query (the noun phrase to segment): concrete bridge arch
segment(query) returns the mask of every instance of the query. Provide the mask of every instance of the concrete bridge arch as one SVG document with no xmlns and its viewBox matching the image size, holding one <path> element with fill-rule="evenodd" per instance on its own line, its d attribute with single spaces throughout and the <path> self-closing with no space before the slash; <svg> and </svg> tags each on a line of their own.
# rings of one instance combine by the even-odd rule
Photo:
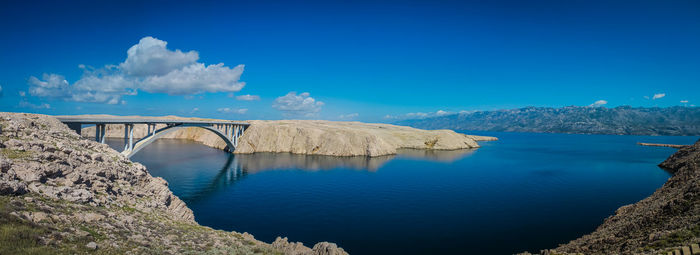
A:
<svg viewBox="0 0 700 255">
<path fill-rule="evenodd" d="M 227 134 L 226 130 L 223 131 L 211 126 L 202 125 L 184 124 L 180 125 L 170 125 L 154 131 L 156 132 L 151 133 L 137 141 L 132 144 L 130 149 L 129 146 L 129 142 L 125 143 L 125 148 L 122 152 L 123 155 L 130 157 L 156 140 L 168 134 L 183 128 L 195 127 L 204 129 L 211 132 L 215 134 L 219 137 L 225 142 L 227 146 L 226 151 L 233 152 L 237 146 L 238 137 L 243 134 L 241 129 L 241 134 Z"/>
<path fill-rule="evenodd" d="M 106 124 L 124 124 L 124 141 L 125 147 L 121 154 L 130 157 L 156 140 L 174 131 L 184 128 L 196 127 L 204 129 L 215 134 L 223 140 L 227 146 L 226 150 L 230 152 L 234 151 L 238 144 L 238 140 L 249 125 L 248 123 L 225 121 L 205 121 L 183 120 L 170 120 L 141 118 L 137 119 L 127 118 L 97 118 L 62 116 L 57 118 L 79 134 L 82 132 L 82 125 L 88 124 L 94 124 L 96 132 L 95 137 L 96 141 L 103 143 L 105 142 L 106 128 Z M 135 124 L 143 124 L 147 125 L 148 131 L 145 137 L 135 141 L 133 132 Z M 165 124 L 166 126 L 156 130 L 156 124 Z"/>
</svg>

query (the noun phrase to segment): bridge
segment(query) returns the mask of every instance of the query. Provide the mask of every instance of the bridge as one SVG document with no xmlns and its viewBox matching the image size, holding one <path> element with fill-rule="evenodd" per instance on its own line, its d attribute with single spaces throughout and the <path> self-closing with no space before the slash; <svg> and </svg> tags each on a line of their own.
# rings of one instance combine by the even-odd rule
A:
<svg viewBox="0 0 700 255">
<path fill-rule="evenodd" d="M 209 131 L 215 134 L 221 138 L 226 142 L 227 146 L 225 150 L 233 152 L 237 146 L 240 138 L 245 130 L 249 125 L 249 123 L 226 121 L 186 120 L 155 118 L 138 118 L 116 117 L 88 117 L 56 116 L 57 119 L 79 134 L 81 134 L 83 125 L 95 125 L 96 132 L 95 136 L 96 142 L 105 143 L 106 125 L 124 125 L 124 145 L 123 155 L 130 157 L 157 139 L 169 133 L 182 128 L 195 127 L 201 128 Z M 134 142 L 134 125 L 143 125 L 147 125 L 147 132 L 144 137 Z M 157 124 L 163 124 L 166 126 L 159 129 L 155 128 Z"/>
</svg>

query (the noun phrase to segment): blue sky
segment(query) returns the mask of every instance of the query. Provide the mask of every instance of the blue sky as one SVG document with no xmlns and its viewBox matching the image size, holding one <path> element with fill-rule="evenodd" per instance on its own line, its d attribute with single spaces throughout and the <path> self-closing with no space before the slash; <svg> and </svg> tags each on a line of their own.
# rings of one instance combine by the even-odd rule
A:
<svg viewBox="0 0 700 255">
<path fill-rule="evenodd" d="M 356 1 L 330 2 L 253 1 L 233 2 L 199 1 L 195 3 L 168 1 L 73 1 L 64 2 L 6 1 L 0 9 L 0 87 L 0 110 L 58 114 L 178 115 L 236 119 L 308 118 L 338 120 L 391 121 L 397 118 L 428 116 L 440 113 L 531 106 L 604 105 L 657 106 L 694 105 L 700 102 L 700 1 Z"/>
</svg>

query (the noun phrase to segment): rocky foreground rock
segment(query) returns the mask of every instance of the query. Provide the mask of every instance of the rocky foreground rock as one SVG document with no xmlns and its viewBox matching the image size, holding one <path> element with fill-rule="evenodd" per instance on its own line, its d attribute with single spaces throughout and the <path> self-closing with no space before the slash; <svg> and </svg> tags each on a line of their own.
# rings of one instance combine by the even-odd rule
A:
<svg viewBox="0 0 700 255">
<path fill-rule="evenodd" d="M 399 149 L 419 149 L 450 150 L 478 148 L 477 141 L 497 140 L 493 137 L 467 135 L 448 130 L 425 130 L 402 126 L 354 122 L 347 122 L 312 120 L 289 120 L 267 121 L 254 120 L 246 122 L 251 124 L 241 138 L 235 153 L 244 154 L 259 152 L 282 152 L 311 155 L 348 156 L 380 156 L 396 154 Z M 221 149 L 226 148 L 226 143 L 217 136 L 211 132 L 200 128 L 184 128 L 168 134 L 163 138 L 174 138 L 194 140 L 209 146 Z M 124 137 L 123 125 L 106 125 L 106 137 L 120 138 Z M 134 136 L 138 138 L 145 136 L 147 132 L 146 125 L 136 125 L 134 129 Z M 94 127 L 83 128 L 82 134 L 87 137 L 94 137 L 95 131 Z M 171 119 L 176 117 L 171 116 L 166 118 Z M 160 124 L 158 128 L 164 127 Z"/>
<path fill-rule="evenodd" d="M 700 241 L 700 140 L 693 145 L 682 148 L 659 165 L 674 175 L 660 188 L 650 196 L 634 204 L 623 206 L 616 210 L 615 215 L 608 218 L 594 232 L 572 241 L 553 250 L 547 250 L 541 253 L 546 254 L 582 253 L 587 254 L 665 254 L 669 251 L 677 249 L 681 250 Z"/>
<path fill-rule="evenodd" d="M 171 193 L 165 180 L 151 176 L 143 165 L 132 162 L 106 145 L 84 139 L 54 118 L 45 115 L 14 113 L 0 113 L 0 254 L 70 254 L 94 252 L 104 254 L 348 254 L 334 244 L 322 242 L 309 249 L 300 243 L 289 243 L 286 238 L 278 238 L 272 245 L 259 241 L 249 234 L 214 230 L 197 224 L 191 211 L 181 200 Z"/>
</svg>

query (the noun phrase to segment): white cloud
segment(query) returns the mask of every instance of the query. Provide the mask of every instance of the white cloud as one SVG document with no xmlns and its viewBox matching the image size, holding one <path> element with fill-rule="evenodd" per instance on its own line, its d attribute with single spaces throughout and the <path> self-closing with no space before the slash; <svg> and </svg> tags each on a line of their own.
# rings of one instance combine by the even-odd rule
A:
<svg viewBox="0 0 700 255">
<path fill-rule="evenodd" d="M 0 93 L 2 93 L 2 86 L 0 84 Z"/>
<path fill-rule="evenodd" d="M 416 112 L 408 113 L 401 115 L 387 115 L 383 118 L 386 119 L 395 119 L 399 120 L 408 119 L 423 119 L 433 117 L 445 116 L 447 115 L 456 114 L 453 112 L 441 110 L 437 110 L 439 111 L 426 113 L 424 112 Z M 468 111 L 460 111 L 460 115 L 462 113 L 468 113 Z"/>
<path fill-rule="evenodd" d="M 683 104 L 690 102 L 687 100 L 680 100 L 680 103 L 685 103 Z"/>
<path fill-rule="evenodd" d="M 650 97 L 648 96 L 642 96 L 646 99 L 650 99 Z"/>
<path fill-rule="evenodd" d="M 349 119 L 353 119 L 359 116 L 359 114 L 357 113 L 352 113 L 350 114 L 339 115 L 338 118 L 341 119 L 345 119 L 343 120 Z"/>
<path fill-rule="evenodd" d="M 235 100 L 250 101 L 260 100 L 260 97 L 256 95 L 252 95 L 246 94 L 248 95 L 242 95 L 234 97 L 237 99 Z"/>
<path fill-rule="evenodd" d="M 24 91 L 20 91 L 18 92 L 21 97 L 25 97 L 26 96 L 26 92 Z"/>
<path fill-rule="evenodd" d="M 129 88 L 133 86 L 133 82 L 128 80 L 121 76 L 105 75 L 99 72 L 86 72 L 81 80 L 72 85 L 68 83 L 63 76 L 55 74 L 44 74 L 41 79 L 32 76 L 29 80 L 30 85 L 29 92 L 32 96 L 64 99 L 68 101 L 105 103 L 112 104 L 119 104 L 122 95 L 136 95 L 136 90 Z M 21 91 L 20 95 L 24 94 Z"/>
<path fill-rule="evenodd" d="M 127 58 L 123 63 L 119 64 L 120 69 L 124 70 L 129 75 L 141 77 L 166 75 L 172 71 L 177 70 L 196 63 L 199 58 L 197 51 L 182 52 L 180 49 L 173 51 L 167 49 L 167 42 L 149 36 L 141 39 L 138 44 L 134 45 L 127 50 Z"/>
<path fill-rule="evenodd" d="M 652 98 L 652 100 L 654 100 L 662 98 L 666 96 L 666 94 L 664 93 L 657 93 L 659 94 L 654 94 Z"/>
<path fill-rule="evenodd" d="M 55 74 L 43 74 L 42 79 L 44 80 L 41 80 L 33 76 L 30 77 L 28 82 L 30 83 L 29 93 L 34 96 L 45 97 L 65 97 L 69 95 L 69 85 L 67 81 L 63 76 Z"/>
<path fill-rule="evenodd" d="M 298 95 L 294 92 L 290 92 L 284 96 L 276 98 L 272 107 L 280 111 L 282 111 L 284 116 L 291 117 L 299 116 L 308 117 L 312 117 L 316 116 L 321 111 L 321 107 L 325 104 L 323 102 L 317 101 L 313 98 L 312 98 L 308 92 L 305 92 Z"/>
<path fill-rule="evenodd" d="M 418 118 L 423 118 L 428 117 L 429 114 L 427 113 L 420 112 L 417 112 L 413 113 L 409 113 L 405 114 L 406 117 L 411 118 L 417 117 Z"/>
<path fill-rule="evenodd" d="M 234 114 L 246 114 L 248 110 L 248 109 L 243 108 L 243 109 L 222 108 L 220 108 L 216 110 L 221 113 Z"/>
<path fill-rule="evenodd" d="M 434 114 L 437 116 L 442 116 L 451 114 L 451 112 L 440 110 L 439 110 Z"/>
<path fill-rule="evenodd" d="M 599 107 L 607 104 L 609 102 L 605 100 L 599 100 L 597 101 L 596 101 L 590 105 L 588 106 L 593 107 Z"/>
<path fill-rule="evenodd" d="M 210 65 L 197 62 L 199 58 L 197 51 L 183 52 L 179 50 L 174 51 L 167 49 L 167 42 L 151 37 L 145 37 L 127 51 L 127 59 L 118 65 L 107 65 L 103 68 L 97 69 L 83 65 L 78 66 L 85 71 L 80 80 L 71 85 L 63 76 L 56 74 L 44 74 L 41 79 L 32 76 L 29 80 L 29 92 L 32 96 L 57 98 L 69 101 L 116 104 L 122 102 L 122 97 L 128 95 L 136 95 L 140 90 L 152 93 L 163 93 L 171 95 L 191 95 L 204 93 L 231 92 L 240 91 L 246 83 L 238 81 L 244 70 L 244 65 L 239 65 L 232 68 L 226 66 L 222 63 Z"/>
<path fill-rule="evenodd" d="M 199 111 L 199 108 L 196 107 L 194 108 L 189 112 L 191 113 L 195 113 Z"/>
<path fill-rule="evenodd" d="M 140 86 L 142 90 L 153 93 L 165 93 L 171 95 L 185 95 L 198 94 L 206 92 L 235 92 L 239 91 L 245 86 L 245 82 L 238 82 L 245 66 L 241 65 L 232 68 L 226 67 L 222 63 L 206 66 L 201 63 L 196 63 L 180 69 L 174 70 L 162 76 L 150 76 L 144 79 Z"/>
<path fill-rule="evenodd" d="M 34 104 L 30 103 L 24 99 L 19 102 L 19 106 L 24 108 L 43 109 L 50 109 L 50 105 L 45 103 L 38 104 Z"/>
</svg>

